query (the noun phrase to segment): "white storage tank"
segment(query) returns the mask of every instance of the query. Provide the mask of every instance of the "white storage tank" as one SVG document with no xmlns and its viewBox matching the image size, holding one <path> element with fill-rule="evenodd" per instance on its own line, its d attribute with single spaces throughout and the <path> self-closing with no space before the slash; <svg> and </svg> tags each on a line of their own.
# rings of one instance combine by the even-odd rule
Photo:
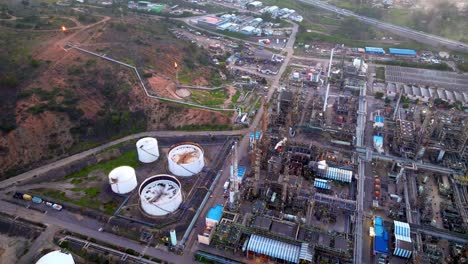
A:
<svg viewBox="0 0 468 264">
<path fill-rule="evenodd" d="M 169 171 L 173 174 L 177 176 L 192 176 L 201 172 L 201 171 L 205 165 L 204 162 L 204 152 L 201 146 L 195 143 L 189 142 L 184 142 L 171 147 L 168 154 L 168 165 Z"/>
<path fill-rule="evenodd" d="M 160 156 L 158 147 L 158 143 L 156 139 L 151 137 L 144 137 L 146 138 L 142 138 L 136 142 L 136 144 L 138 155 L 139 161 L 145 163 L 150 163 L 156 161 L 159 157 Z"/>
<path fill-rule="evenodd" d="M 69 252 L 62 250 L 57 250 L 49 253 L 40 258 L 36 263 L 37 264 L 75 264 L 75 263 L 72 256 Z"/>
<path fill-rule="evenodd" d="M 140 203 L 141 209 L 147 214 L 151 216 L 163 216 L 176 211 L 182 202 L 181 185 L 179 181 L 173 176 L 165 174 L 160 174 L 148 178 L 139 186 Z"/>
<path fill-rule="evenodd" d="M 130 192 L 136 188 L 137 184 L 137 180 L 135 171 L 132 167 L 128 166 L 122 166 L 114 169 L 109 173 L 109 183 L 113 192 L 119 194 L 125 194 Z"/>
</svg>

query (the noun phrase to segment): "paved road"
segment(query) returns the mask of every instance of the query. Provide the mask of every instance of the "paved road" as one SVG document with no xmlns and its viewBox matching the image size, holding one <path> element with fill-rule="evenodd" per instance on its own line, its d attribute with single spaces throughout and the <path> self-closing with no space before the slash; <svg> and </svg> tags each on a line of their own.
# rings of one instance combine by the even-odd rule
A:
<svg viewBox="0 0 468 264">
<path fill-rule="evenodd" d="M 93 229 L 89 228 L 89 226 L 100 226 L 101 224 L 94 220 L 83 217 L 83 221 L 72 221 L 59 219 L 55 214 L 51 213 L 45 214 L 22 207 L 0 200 L 0 208 L 2 208 L 2 212 L 40 223 L 43 223 L 49 225 L 54 225 L 69 231 L 87 236 L 106 243 L 124 248 L 134 249 L 137 252 L 143 252 L 145 249 L 145 254 L 174 263 L 197 263 L 193 260 L 193 256 L 188 254 L 181 256 L 168 252 L 164 250 L 151 247 L 149 248 L 134 241 L 123 237 L 104 232 L 97 231 L 97 228 Z"/>
<path fill-rule="evenodd" d="M 468 52 L 468 44 L 434 35 L 422 32 L 380 21 L 376 19 L 370 18 L 356 14 L 348 10 L 337 7 L 318 0 L 297 0 L 304 3 L 313 5 L 318 7 L 341 15 L 350 17 L 354 17 L 359 20 L 363 22 L 379 28 L 386 30 L 395 34 L 415 40 L 419 42 L 434 46 L 444 46 L 450 49 Z"/>
<path fill-rule="evenodd" d="M 172 137 L 195 136 L 202 136 L 211 135 L 216 136 L 221 135 L 226 136 L 241 135 L 247 133 L 249 129 L 242 129 L 244 130 L 222 131 L 190 131 L 186 132 L 182 131 L 156 131 L 144 132 L 130 135 L 107 143 L 97 147 L 68 157 L 18 175 L 16 176 L 0 182 L 0 189 L 4 189 L 17 183 L 20 181 L 24 181 L 32 178 L 36 175 L 39 175 L 47 172 L 53 169 L 59 168 L 86 157 L 95 154 L 108 148 L 127 141 L 149 136 L 152 137 Z"/>
<path fill-rule="evenodd" d="M 53 245 L 53 239 L 54 235 L 59 229 L 56 225 L 51 225 L 47 227 L 45 231 L 40 234 L 34 241 L 32 245 L 30 245 L 27 253 L 21 257 L 18 261 L 19 264 L 23 264 L 32 263 L 33 259 L 40 251 L 46 247 Z"/>
</svg>

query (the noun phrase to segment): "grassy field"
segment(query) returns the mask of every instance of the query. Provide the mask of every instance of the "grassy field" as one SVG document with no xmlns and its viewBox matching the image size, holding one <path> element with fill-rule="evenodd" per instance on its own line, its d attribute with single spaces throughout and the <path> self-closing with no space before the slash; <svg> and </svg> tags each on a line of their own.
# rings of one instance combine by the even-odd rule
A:
<svg viewBox="0 0 468 264">
<path fill-rule="evenodd" d="M 384 81 L 385 81 L 385 68 L 383 67 L 377 67 L 376 70 L 376 78 L 381 80 Z"/>
<path fill-rule="evenodd" d="M 192 90 L 191 93 L 191 98 L 193 102 L 203 105 L 211 106 L 220 105 L 224 104 L 225 101 L 228 97 L 227 93 L 222 89 L 217 89 L 219 90 L 210 91 Z"/>
<path fill-rule="evenodd" d="M 106 174 L 116 167 L 122 166 L 127 165 L 125 166 L 130 166 L 134 168 L 139 167 L 140 164 L 137 157 L 137 151 L 133 150 L 123 154 L 117 158 L 103 163 L 99 163 L 95 165 L 85 168 L 79 171 L 66 176 L 65 179 L 83 178 L 88 176 L 88 174 L 95 170 L 102 169 Z"/>
<path fill-rule="evenodd" d="M 105 203 L 100 202 L 96 197 L 98 196 L 101 191 L 100 189 L 93 187 L 89 188 L 73 188 L 69 190 L 80 194 L 81 198 L 77 199 L 72 199 L 66 196 L 66 193 L 63 191 L 52 189 L 36 189 L 31 191 L 32 194 L 49 198 L 58 203 L 68 203 L 76 205 L 83 207 L 95 209 L 103 212 L 111 216 L 117 208 L 118 204 L 115 200 Z"/>
</svg>

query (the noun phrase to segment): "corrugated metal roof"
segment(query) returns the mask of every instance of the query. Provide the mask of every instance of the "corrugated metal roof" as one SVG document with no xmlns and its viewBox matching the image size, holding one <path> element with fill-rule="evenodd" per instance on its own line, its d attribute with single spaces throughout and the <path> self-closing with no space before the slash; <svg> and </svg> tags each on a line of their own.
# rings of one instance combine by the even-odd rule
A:
<svg viewBox="0 0 468 264">
<path fill-rule="evenodd" d="M 295 263 L 299 263 L 300 247 L 283 242 L 260 236 L 256 235 L 251 235 L 247 248 L 248 251 L 250 251 L 266 255 L 277 259 L 281 259 L 287 261 Z"/>
<path fill-rule="evenodd" d="M 221 219 L 223 210 L 223 206 L 220 204 L 218 204 L 214 207 L 210 208 L 209 212 L 208 213 L 206 218 L 214 220 L 219 222 Z"/>
<path fill-rule="evenodd" d="M 313 258 L 311 251 L 309 249 L 309 244 L 307 243 L 302 243 L 301 245 L 299 259 L 302 260 L 306 260 L 312 262 L 312 258 Z"/>
<path fill-rule="evenodd" d="M 416 51 L 415 50 L 407 49 L 390 48 L 389 49 L 390 54 L 403 55 L 410 55 L 414 56 L 416 55 Z"/>
<path fill-rule="evenodd" d="M 331 188 L 330 183 L 327 181 L 322 179 L 318 179 L 318 178 L 314 180 L 314 187 L 324 189 L 330 190 Z"/>
<path fill-rule="evenodd" d="M 401 240 L 411 242 L 410 231 L 410 227 L 408 223 L 401 222 L 397 221 L 394 221 L 394 229 L 395 237 L 397 240 Z"/>
<path fill-rule="evenodd" d="M 402 257 L 407 258 L 409 258 L 410 257 L 412 252 L 404 249 L 399 248 L 395 248 L 393 254 L 393 255 Z"/>
<path fill-rule="evenodd" d="M 384 49 L 377 47 L 365 47 L 365 51 L 367 52 L 376 53 L 380 53 L 385 54 L 385 53 Z"/>
<path fill-rule="evenodd" d="M 326 172 L 325 177 L 326 178 L 334 180 L 336 180 L 344 182 L 351 182 L 352 180 L 352 171 L 350 171 L 342 169 L 337 168 L 329 167 Z"/>
</svg>

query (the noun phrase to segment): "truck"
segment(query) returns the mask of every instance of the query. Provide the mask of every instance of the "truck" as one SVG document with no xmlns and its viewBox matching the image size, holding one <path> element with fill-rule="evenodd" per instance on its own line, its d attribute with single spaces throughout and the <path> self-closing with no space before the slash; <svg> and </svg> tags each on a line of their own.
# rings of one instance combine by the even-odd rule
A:
<svg viewBox="0 0 468 264">
<path fill-rule="evenodd" d="M 231 182 L 227 181 L 223 184 L 225 185 L 223 186 L 225 191 L 227 191 L 229 187 L 230 183 Z"/>
</svg>

